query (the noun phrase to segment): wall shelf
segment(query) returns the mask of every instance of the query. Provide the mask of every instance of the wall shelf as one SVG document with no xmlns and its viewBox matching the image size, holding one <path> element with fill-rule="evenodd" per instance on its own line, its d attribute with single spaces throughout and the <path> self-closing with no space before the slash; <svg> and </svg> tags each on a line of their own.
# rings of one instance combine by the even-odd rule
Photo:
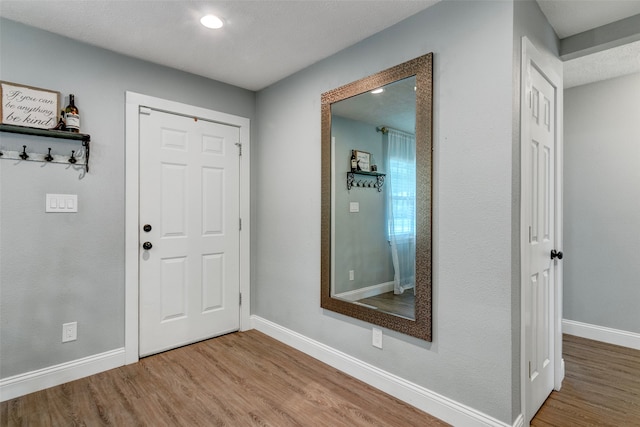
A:
<svg viewBox="0 0 640 427">
<path fill-rule="evenodd" d="M 44 137 L 80 141 L 84 149 L 84 153 L 74 151 L 67 156 L 56 155 L 26 152 L 26 146 L 23 146 L 23 151 L 0 151 L 0 159 L 10 159 L 47 162 L 54 163 L 75 164 L 80 160 L 84 160 L 85 171 L 89 172 L 90 134 L 76 133 L 66 131 L 42 129 L 25 127 L 6 124 L 0 124 L 0 131 L 4 132 Z M 24 157 L 25 153 L 28 157 Z"/>
<path fill-rule="evenodd" d="M 376 188 L 380 193 L 385 179 L 386 174 L 377 172 L 355 171 L 351 172 L 347 172 L 347 190 L 349 190 L 353 187 Z M 363 178 L 356 181 L 356 175 Z M 371 179 L 375 177 L 375 181 Z"/>
</svg>

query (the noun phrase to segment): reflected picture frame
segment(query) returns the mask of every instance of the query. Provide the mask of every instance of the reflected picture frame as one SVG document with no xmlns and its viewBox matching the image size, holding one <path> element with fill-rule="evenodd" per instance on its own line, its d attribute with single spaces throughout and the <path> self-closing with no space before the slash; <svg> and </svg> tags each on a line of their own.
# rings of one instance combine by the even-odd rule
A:
<svg viewBox="0 0 640 427">
<path fill-rule="evenodd" d="M 355 153 L 357 165 L 357 170 L 365 172 L 371 172 L 371 157 L 370 153 L 365 151 L 355 150 Z"/>
</svg>

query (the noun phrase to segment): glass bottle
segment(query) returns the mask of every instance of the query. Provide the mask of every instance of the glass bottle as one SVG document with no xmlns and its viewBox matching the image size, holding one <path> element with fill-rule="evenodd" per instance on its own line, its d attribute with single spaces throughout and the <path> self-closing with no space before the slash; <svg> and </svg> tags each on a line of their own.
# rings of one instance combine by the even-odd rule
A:
<svg viewBox="0 0 640 427">
<path fill-rule="evenodd" d="M 69 98 L 69 104 L 65 109 L 65 113 L 66 129 L 69 131 L 79 133 L 80 131 L 80 117 L 78 108 L 75 106 L 75 102 L 74 95 L 70 93 Z"/>
</svg>

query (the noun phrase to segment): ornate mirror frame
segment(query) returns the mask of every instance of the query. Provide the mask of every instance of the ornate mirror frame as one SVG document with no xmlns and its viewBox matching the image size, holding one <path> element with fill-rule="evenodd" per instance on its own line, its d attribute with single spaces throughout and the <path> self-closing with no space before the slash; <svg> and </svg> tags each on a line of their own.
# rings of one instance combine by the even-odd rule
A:
<svg viewBox="0 0 640 427">
<path fill-rule="evenodd" d="M 321 98 L 321 152 L 322 166 L 321 189 L 321 302 L 322 308 L 390 329 L 428 341 L 432 341 L 432 127 L 433 87 L 432 68 L 433 54 L 429 53 L 362 79 L 324 93 Z M 411 76 L 416 76 L 416 249 L 415 320 L 398 316 L 332 297 L 331 292 L 331 195 L 332 189 L 331 174 L 331 104 L 343 100 Z"/>
</svg>

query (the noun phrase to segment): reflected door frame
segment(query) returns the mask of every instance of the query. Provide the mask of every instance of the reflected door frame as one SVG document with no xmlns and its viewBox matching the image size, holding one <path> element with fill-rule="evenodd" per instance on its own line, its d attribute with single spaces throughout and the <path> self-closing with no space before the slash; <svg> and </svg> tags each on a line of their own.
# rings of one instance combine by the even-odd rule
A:
<svg viewBox="0 0 640 427">
<path fill-rule="evenodd" d="M 521 277 L 520 281 L 521 303 L 520 358 L 520 369 L 521 411 L 526 426 L 534 415 L 528 407 L 527 383 L 529 376 L 529 370 L 526 352 L 526 322 L 527 310 L 525 297 L 530 275 L 529 258 L 529 229 L 528 214 L 531 210 L 530 196 L 531 184 L 522 172 L 530 162 L 529 145 L 530 124 L 529 105 L 530 80 L 528 75 L 530 67 L 535 67 L 554 86 L 556 107 L 555 152 L 555 248 L 562 249 L 562 183 L 563 141 L 562 137 L 563 127 L 563 86 L 561 78 L 553 71 L 553 66 L 527 37 L 523 37 L 521 58 L 520 107 L 520 148 L 521 152 L 520 173 L 521 180 L 520 207 L 520 261 Z M 555 270 L 554 304 L 552 308 L 553 330 L 553 338 L 554 390 L 560 390 L 565 371 L 562 356 L 562 262 L 557 262 Z"/>
<path fill-rule="evenodd" d="M 242 303 L 240 307 L 240 331 L 251 330 L 250 311 L 250 174 L 250 119 L 190 105 L 127 91 L 125 111 L 125 262 L 125 365 L 139 361 L 139 191 L 139 167 L 140 161 L 139 150 L 140 142 L 139 115 L 140 107 L 147 107 L 180 115 L 195 117 L 238 127 L 240 131 L 241 154 L 240 161 L 240 216 L 242 223 L 240 235 L 240 290 L 242 297 Z"/>
</svg>

